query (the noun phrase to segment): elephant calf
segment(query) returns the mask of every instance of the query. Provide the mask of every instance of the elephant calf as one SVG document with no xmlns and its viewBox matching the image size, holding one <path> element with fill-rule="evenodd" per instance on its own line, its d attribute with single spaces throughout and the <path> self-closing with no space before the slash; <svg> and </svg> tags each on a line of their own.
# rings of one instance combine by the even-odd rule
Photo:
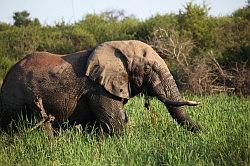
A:
<svg viewBox="0 0 250 166">
<path fill-rule="evenodd" d="M 105 131 L 111 132 L 118 132 L 122 130 L 127 121 L 127 117 L 124 108 L 124 106 L 128 100 L 145 90 L 149 96 L 155 97 L 165 104 L 171 115 L 179 124 L 187 126 L 188 129 L 195 132 L 199 130 L 199 126 L 192 121 L 186 112 L 181 106 L 188 105 L 197 105 L 197 102 L 183 101 L 176 85 L 175 81 L 163 59 L 148 45 L 142 42 L 134 40 L 126 41 L 112 41 L 103 43 L 92 49 L 82 51 L 65 55 L 58 55 L 45 52 L 37 52 L 27 56 L 21 60 L 11 68 L 2 84 L 0 97 L 1 101 L 0 120 L 0 126 L 3 128 L 8 128 L 11 122 L 17 120 L 21 114 L 30 117 L 40 111 L 33 102 L 38 98 L 41 98 L 47 114 L 55 117 L 53 124 L 59 124 L 68 120 L 70 124 L 79 124 L 83 125 L 90 124 L 100 124 Z"/>
</svg>

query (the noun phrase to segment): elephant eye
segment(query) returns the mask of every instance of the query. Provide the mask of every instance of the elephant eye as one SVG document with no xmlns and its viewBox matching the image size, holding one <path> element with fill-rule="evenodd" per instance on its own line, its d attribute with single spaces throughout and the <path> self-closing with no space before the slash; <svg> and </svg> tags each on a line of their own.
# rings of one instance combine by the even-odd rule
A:
<svg viewBox="0 0 250 166">
<path fill-rule="evenodd" d="M 145 65 L 144 68 L 145 73 L 148 74 L 149 73 L 151 69 L 149 65 Z"/>
</svg>

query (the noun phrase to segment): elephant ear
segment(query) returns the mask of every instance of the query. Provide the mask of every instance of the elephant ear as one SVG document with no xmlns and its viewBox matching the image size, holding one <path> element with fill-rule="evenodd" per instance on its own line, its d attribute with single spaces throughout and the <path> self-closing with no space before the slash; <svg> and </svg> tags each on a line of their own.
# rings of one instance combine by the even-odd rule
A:
<svg viewBox="0 0 250 166">
<path fill-rule="evenodd" d="M 116 96 L 123 98 L 129 99 L 129 85 L 127 69 L 126 64 L 126 58 L 122 53 L 122 52 L 108 44 L 103 43 L 105 44 L 100 45 L 93 51 L 88 60 L 86 71 L 85 75 L 95 82 L 96 82 L 103 86 L 107 91 Z"/>
</svg>

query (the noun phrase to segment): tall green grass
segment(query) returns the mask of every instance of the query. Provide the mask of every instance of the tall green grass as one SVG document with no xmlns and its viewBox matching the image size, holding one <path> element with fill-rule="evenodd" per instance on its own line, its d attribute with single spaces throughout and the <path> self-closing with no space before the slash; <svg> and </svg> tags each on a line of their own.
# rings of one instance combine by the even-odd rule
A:
<svg viewBox="0 0 250 166">
<path fill-rule="evenodd" d="M 151 101 L 153 110 L 148 111 L 143 108 L 143 98 L 133 98 L 126 106 L 127 113 L 130 118 L 130 122 L 124 134 L 107 137 L 100 139 L 93 134 L 82 133 L 76 128 L 72 128 L 65 130 L 61 130 L 53 143 L 49 143 L 47 137 L 41 128 L 26 134 L 25 129 L 21 129 L 21 134 L 12 136 L 8 135 L 3 132 L 0 133 L 0 165 L 96 165 L 177 165 L 245 165 L 249 165 L 250 149 L 249 140 L 249 130 L 250 124 L 249 120 L 250 110 L 250 98 L 222 95 L 213 95 L 209 96 L 187 96 L 190 99 L 201 101 L 202 105 L 195 107 L 188 107 L 187 110 L 195 121 L 199 122 L 204 127 L 202 132 L 195 134 L 187 131 L 178 125 L 174 121 L 166 111 L 163 105 L 159 102 L 155 100 Z"/>
</svg>

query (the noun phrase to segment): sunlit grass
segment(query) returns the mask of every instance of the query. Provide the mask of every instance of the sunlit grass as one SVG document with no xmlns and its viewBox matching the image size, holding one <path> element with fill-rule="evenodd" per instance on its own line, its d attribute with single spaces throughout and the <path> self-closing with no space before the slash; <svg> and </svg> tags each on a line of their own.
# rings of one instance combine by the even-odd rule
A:
<svg viewBox="0 0 250 166">
<path fill-rule="evenodd" d="M 197 107 L 188 107 L 187 109 L 191 117 L 196 121 L 203 126 L 203 131 L 197 134 L 192 134 L 176 124 L 167 112 L 162 104 L 155 100 L 151 101 L 153 110 L 148 111 L 143 108 L 143 98 L 136 98 L 131 100 L 126 106 L 130 122 L 124 134 L 107 137 L 100 139 L 94 134 L 81 133 L 77 128 L 73 128 L 59 131 L 54 142 L 50 143 L 42 128 L 40 128 L 29 133 L 22 129 L 19 135 L 10 136 L 2 132 L 0 134 L 0 165 L 96 165 L 180 165 L 249 165 L 250 148 L 249 141 L 249 130 L 250 124 L 249 120 L 250 114 L 250 98 L 222 95 L 214 95 L 212 96 L 188 96 L 185 98 L 202 101 L 202 105 Z"/>
</svg>

